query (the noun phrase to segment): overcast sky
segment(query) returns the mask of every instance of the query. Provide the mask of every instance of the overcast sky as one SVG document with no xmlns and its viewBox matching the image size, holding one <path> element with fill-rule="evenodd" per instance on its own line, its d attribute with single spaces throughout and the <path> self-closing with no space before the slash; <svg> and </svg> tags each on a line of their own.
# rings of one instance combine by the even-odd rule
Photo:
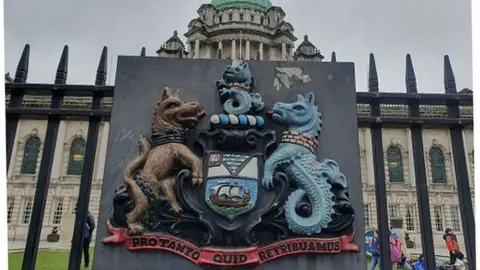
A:
<svg viewBox="0 0 480 270">
<path fill-rule="evenodd" d="M 329 61 L 331 51 L 337 51 L 337 60 L 355 62 L 357 91 L 365 91 L 367 87 L 366 78 L 369 52 L 375 53 L 381 91 L 397 92 L 404 91 L 405 53 L 411 53 L 417 76 L 419 92 L 443 92 L 443 55 L 449 54 L 457 81 L 457 88 L 472 87 L 472 54 L 470 1 L 466 0 L 279 0 L 271 0 L 274 5 L 282 7 L 286 13 L 286 20 L 294 26 L 299 45 L 306 33 Z M 144 45 L 147 49 L 147 55 L 154 56 L 157 49 L 177 30 L 182 34 L 186 32 L 189 21 L 196 16 L 198 7 L 210 0 L 180 0 L 176 1 L 158 0 L 84 0 L 80 1 L 64 0 L 5 0 L 5 45 L 6 71 L 13 74 L 25 43 L 29 43 L 31 47 L 29 82 L 53 82 L 56 68 L 63 46 L 68 43 L 70 50 L 68 83 L 92 84 L 102 47 L 108 45 L 110 61 L 114 59 L 108 84 L 112 84 L 117 55 L 138 55 Z"/>
</svg>

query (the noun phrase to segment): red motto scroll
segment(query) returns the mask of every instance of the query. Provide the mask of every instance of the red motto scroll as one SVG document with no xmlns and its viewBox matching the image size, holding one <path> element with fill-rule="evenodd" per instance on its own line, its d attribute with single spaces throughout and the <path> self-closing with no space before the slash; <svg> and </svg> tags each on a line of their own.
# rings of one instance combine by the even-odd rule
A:
<svg viewBox="0 0 480 270">
<path fill-rule="evenodd" d="M 255 247 L 239 249 L 230 249 L 200 248 L 188 242 L 178 238 L 164 235 L 145 235 L 130 237 L 125 234 L 126 229 L 120 228 L 114 228 L 107 220 L 107 226 L 112 235 L 104 239 L 102 243 L 120 243 L 125 242 L 127 249 L 132 250 L 150 250 L 154 249 L 168 251 L 182 256 L 195 264 L 200 265 L 234 266 L 249 265 L 258 265 L 280 257 L 295 254 L 330 254 L 339 253 L 345 251 L 360 252 L 359 247 L 353 243 L 355 236 L 355 231 L 350 235 L 333 238 L 296 238 L 283 241 L 259 248 Z"/>
</svg>

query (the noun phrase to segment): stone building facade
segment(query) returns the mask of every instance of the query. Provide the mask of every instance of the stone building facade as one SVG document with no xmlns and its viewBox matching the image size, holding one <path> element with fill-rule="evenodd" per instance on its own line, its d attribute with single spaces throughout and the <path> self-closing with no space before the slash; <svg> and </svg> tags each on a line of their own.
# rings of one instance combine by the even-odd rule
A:
<svg viewBox="0 0 480 270">
<path fill-rule="evenodd" d="M 224 59 L 249 60 L 321 61 L 325 58 L 306 36 L 294 52 L 295 38 L 292 25 L 285 20 L 285 13 L 282 8 L 273 6 L 269 0 L 214 0 L 209 4 L 202 4 L 198 10 L 198 16 L 189 23 L 184 44 L 176 31 L 157 52 L 159 57 L 216 58 L 220 49 Z M 8 219 L 10 240 L 26 240 L 33 203 L 36 182 L 47 122 L 38 120 L 19 120 L 11 162 L 8 172 Z M 78 197 L 80 178 L 88 121 L 62 121 L 59 128 L 41 239 L 44 240 L 54 226 L 62 227 L 62 218 L 65 213 L 73 211 Z M 459 236 L 459 240 L 463 246 L 459 206 L 449 129 L 428 129 L 423 131 L 426 167 L 429 183 L 431 214 L 435 242 L 443 246 L 441 236 L 446 227 L 451 227 Z M 404 228 L 420 247 L 419 218 L 418 214 L 412 145 L 409 129 L 384 129 L 383 135 L 389 214 L 391 218 L 402 218 Z M 374 169 L 371 132 L 369 128 L 358 128 L 361 165 L 361 180 L 363 185 L 365 228 L 377 226 L 374 183 Z M 103 122 L 100 128 L 89 208 L 94 216 L 98 215 L 109 127 L 109 122 Z M 471 191 L 474 195 L 473 129 L 465 129 L 464 136 Z M 421 112 L 423 117 L 446 117 L 446 108 L 441 106 L 423 106 Z M 402 105 L 382 106 L 382 114 L 393 116 L 408 115 L 408 108 Z M 65 97 L 65 105 L 77 108 L 90 106 L 91 98 Z M 28 95 L 24 101 L 26 106 L 38 107 L 47 106 L 45 100 Z M 369 106 L 357 105 L 358 115 L 369 115 Z M 473 108 L 461 108 L 462 117 L 473 118 Z M 110 107 L 108 100 L 103 106 Z"/>
</svg>

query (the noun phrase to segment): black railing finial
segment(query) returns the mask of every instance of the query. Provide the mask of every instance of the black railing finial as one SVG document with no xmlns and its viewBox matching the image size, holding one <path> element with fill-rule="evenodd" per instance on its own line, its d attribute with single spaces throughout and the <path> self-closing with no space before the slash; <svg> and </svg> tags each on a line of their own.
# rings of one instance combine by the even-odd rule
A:
<svg viewBox="0 0 480 270">
<path fill-rule="evenodd" d="M 220 47 L 218 50 L 217 59 L 222 59 L 223 55 L 222 57 L 222 50 Z"/>
<path fill-rule="evenodd" d="M 18 64 L 17 69 L 15 74 L 14 83 L 26 83 L 27 81 L 28 71 L 29 65 L 30 45 L 26 44 L 22 53 L 20 60 Z"/>
<path fill-rule="evenodd" d="M 406 66 L 405 81 L 407 93 L 418 93 L 416 77 L 412 61 L 411 56 L 412 55 L 408 54 L 406 56 Z"/>
<path fill-rule="evenodd" d="M 452 67 L 450 61 L 449 56 L 445 54 L 444 59 L 444 81 L 445 93 L 456 94 L 457 92 L 455 79 Z"/>
<path fill-rule="evenodd" d="M 61 58 L 58 65 L 56 73 L 55 78 L 54 84 L 66 84 L 67 80 L 68 70 L 68 63 L 69 49 L 68 45 L 65 45 L 62 52 Z"/>
<path fill-rule="evenodd" d="M 336 57 L 336 53 L 334 50 L 331 55 L 331 61 L 332 63 L 336 63 L 337 62 Z"/>
<path fill-rule="evenodd" d="M 104 46 L 102 52 L 100 60 L 97 68 L 95 81 L 95 85 L 106 85 L 107 75 L 107 70 L 108 58 L 107 60 L 108 54 L 108 50 L 106 46 Z"/>
<path fill-rule="evenodd" d="M 140 56 L 144 56 L 142 57 L 146 56 L 146 47 L 142 47 Z"/>
<path fill-rule="evenodd" d="M 374 57 L 373 53 L 370 53 L 369 58 L 369 67 L 368 82 L 368 86 L 369 92 L 379 92 L 379 87 L 377 71 Z"/>
</svg>

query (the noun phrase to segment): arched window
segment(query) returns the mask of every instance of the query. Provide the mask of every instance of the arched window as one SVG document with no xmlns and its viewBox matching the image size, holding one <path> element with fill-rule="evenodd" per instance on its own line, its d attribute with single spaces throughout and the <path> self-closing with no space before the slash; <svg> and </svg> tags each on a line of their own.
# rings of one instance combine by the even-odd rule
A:
<svg viewBox="0 0 480 270">
<path fill-rule="evenodd" d="M 85 149 L 85 140 L 78 138 L 73 141 L 71 145 L 69 160 L 68 164 L 67 175 L 81 175 L 82 171 L 84 157 Z"/>
<path fill-rule="evenodd" d="M 22 224 L 29 224 L 32 212 L 33 204 L 33 199 L 31 198 L 26 198 L 25 201 L 23 212 L 22 220 Z"/>
<path fill-rule="evenodd" d="M 445 164 L 444 155 L 441 149 L 437 147 L 432 147 L 429 152 L 430 159 L 430 163 L 432 178 L 432 183 L 440 184 L 447 183 L 446 179 Z"/>
<path fill-rule="evenodd" d="M 7 212 L 7 224 L 10 224 L 12 220 L 14 207 L 15 207 L 15 197 L 8 197 L 7 200 L 7 207 L 8 205 Z"/>
<path fill-rule="evenodd" d="M 443 211 L 442 206 L 434 206 L 434 210 L 435 224 L 436 231 L 441 232 L 443 231 L 443 219 L 444 221 L 443 215 Z"/>
<path fill-rule="evenodd" d="M 35 174 L 37 165 L 38 158 L 40 150 L 40 139 L 36 137 L 31 137 L 26 141 L 24 150 L 22 163 L 21 168 L 21 173 L 24 174 Z"/>
<path fill-rule="evenodd" d="M 404 181 L 404 174 L 403 169 L 402 156 L 401 152 L 399 148 L 394 146 L 392 146 L 387 149 L 387 160 L 389 177 L 389 181 L 395 183 L 403 183 Z"/>
<path fill-rule="evenodd" d="M 58 225 L 61 224 L 61 221 L 63 213 L 63 199 L 59 199 L 57 203 L 57 205 L 56 209 L 53 214 L 53 223 L 54 225 Z"/>
<path fill-rule="evenodd" d="M 412 215 L 413 212 L 414 214 L 414 210 L 413 206 L 408 205 L 406 211 L 406 216 L 405 218 L 407 231 L 414 231 L 415 229 L 414 223 L 414 219 Z"/>
</svg>

